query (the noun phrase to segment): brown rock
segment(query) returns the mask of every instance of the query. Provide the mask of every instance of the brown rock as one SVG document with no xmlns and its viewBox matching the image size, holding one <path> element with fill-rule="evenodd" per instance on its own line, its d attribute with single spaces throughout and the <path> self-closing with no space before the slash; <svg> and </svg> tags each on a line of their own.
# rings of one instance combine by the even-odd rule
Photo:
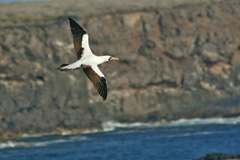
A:
<svg viewBox="0 0 240 160">
<path fill-rule="evenodd" d="M 215 64 L 213 64 L 210 68 L 210 72 L 215 75 L 222 76 L 226 75 L 229 71 L 231 68 L 232 67 L 228 64 L 223 62 L 219 62 Z"/>
</svg>

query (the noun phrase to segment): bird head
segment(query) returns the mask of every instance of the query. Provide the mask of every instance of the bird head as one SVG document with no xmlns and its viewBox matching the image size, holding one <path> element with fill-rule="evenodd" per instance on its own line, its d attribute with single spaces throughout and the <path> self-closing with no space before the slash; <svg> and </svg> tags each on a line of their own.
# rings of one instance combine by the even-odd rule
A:
<svg viewBox="0 0 240 160">
<path fill-rule="evenodd" d="M 118 61 L 119 61 L 119 58 L 115 57 L 111 55 L 107 54 L 106 56 L 101 56 L 104 57 L 105 61 L 105 62 Z"/>
<path fill-rule="evenodd" d="M 110 55 L 108 61 L 119 61 L 119 58 L 111 56 Z"/>
</svg>

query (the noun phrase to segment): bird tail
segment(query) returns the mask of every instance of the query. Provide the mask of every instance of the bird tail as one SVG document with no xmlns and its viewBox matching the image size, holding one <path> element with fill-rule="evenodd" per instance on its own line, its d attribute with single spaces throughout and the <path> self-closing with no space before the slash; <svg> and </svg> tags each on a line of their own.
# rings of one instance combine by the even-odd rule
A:
<svg viewBox="0 0 240 160">
<path fill-rule="evenodd" d="M 61 71 L 65 71 L 69 69 L 65 67 L 69 65 L 70 64 L 63 64 L 61 65 L 57 68 L 57 69 Z"/>
</svg>

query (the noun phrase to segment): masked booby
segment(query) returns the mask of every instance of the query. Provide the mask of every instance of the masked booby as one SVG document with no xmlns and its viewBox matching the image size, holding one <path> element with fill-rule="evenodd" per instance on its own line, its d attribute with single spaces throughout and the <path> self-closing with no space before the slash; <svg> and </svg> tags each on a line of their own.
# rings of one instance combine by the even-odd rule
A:
<svg viewBox="0 0 240 160">
<path fill-rule="evenodd" d="M 99 68 L 98 65 L 108 62 L 118 60 L 120 59 L 118 58 L 107 55 L 103 56 L 96 56 L 92 51 L 89 45 L 89 39 L 88 34 L 76 21 L 71 18 L 69 18 L 69 20 L 71 31 L 73 38 L 74 48 L 77 55 L 77 61 L 74 62 L 70 64 L 62 64 L 58 69 L 61 71 L 73 70 L 77 69 L 82 68 L 85 73 L 97 90 L 99 94 L 103 99 L 104 100 L 106 100 L 107 96 L 107 83 L 104 75 Z"/>
</svg>

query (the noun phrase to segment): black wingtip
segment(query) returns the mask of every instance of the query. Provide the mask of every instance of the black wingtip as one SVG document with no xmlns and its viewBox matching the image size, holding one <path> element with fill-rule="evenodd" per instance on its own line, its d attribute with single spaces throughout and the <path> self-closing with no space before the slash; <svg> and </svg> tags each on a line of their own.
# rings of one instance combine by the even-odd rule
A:
<svg viewBox="0 0 240 160">
<path fill-rule="evenodd" d="M 70 17 L 68 17 L 69 21 L 70 21 L 74 20 Z"/>
<path fill-rule="evenodd" d="M 74 25 L 79 25 L 77 23 L 73 18 L 69 17 L 68 19 L 71 26 Z"/>
<path fill-rule="evenodd" d="M 86 32 L 73 18 L 69 17 L 68 17 L 71 29 L 72 33 L 75 34 L 80 34 L 78 33 L 82 34 L 85 34 Z"/>
<path fill-rule="evenodd" d="M 103 98 L 103 101 L 106 101 L 107 97 L 108 96 L 104 97 L 106 96 L 101 97 Z"/>
<path fill-rule="evenodd" d="M 75 22 L 75 20 L 73 18 L 69 17 L 68 18 L 69 22 Z"/>
<path fill-rule="evenodd" d="M 100 91 L 100 94 L 105 102 L 106 98 L 107 100 L 107 88 L 106 79 L 103 77 L 100 78 L 100 79 L 102 83 L 101 82 L 102 86 L 102 87 Z"/>
</svg>

